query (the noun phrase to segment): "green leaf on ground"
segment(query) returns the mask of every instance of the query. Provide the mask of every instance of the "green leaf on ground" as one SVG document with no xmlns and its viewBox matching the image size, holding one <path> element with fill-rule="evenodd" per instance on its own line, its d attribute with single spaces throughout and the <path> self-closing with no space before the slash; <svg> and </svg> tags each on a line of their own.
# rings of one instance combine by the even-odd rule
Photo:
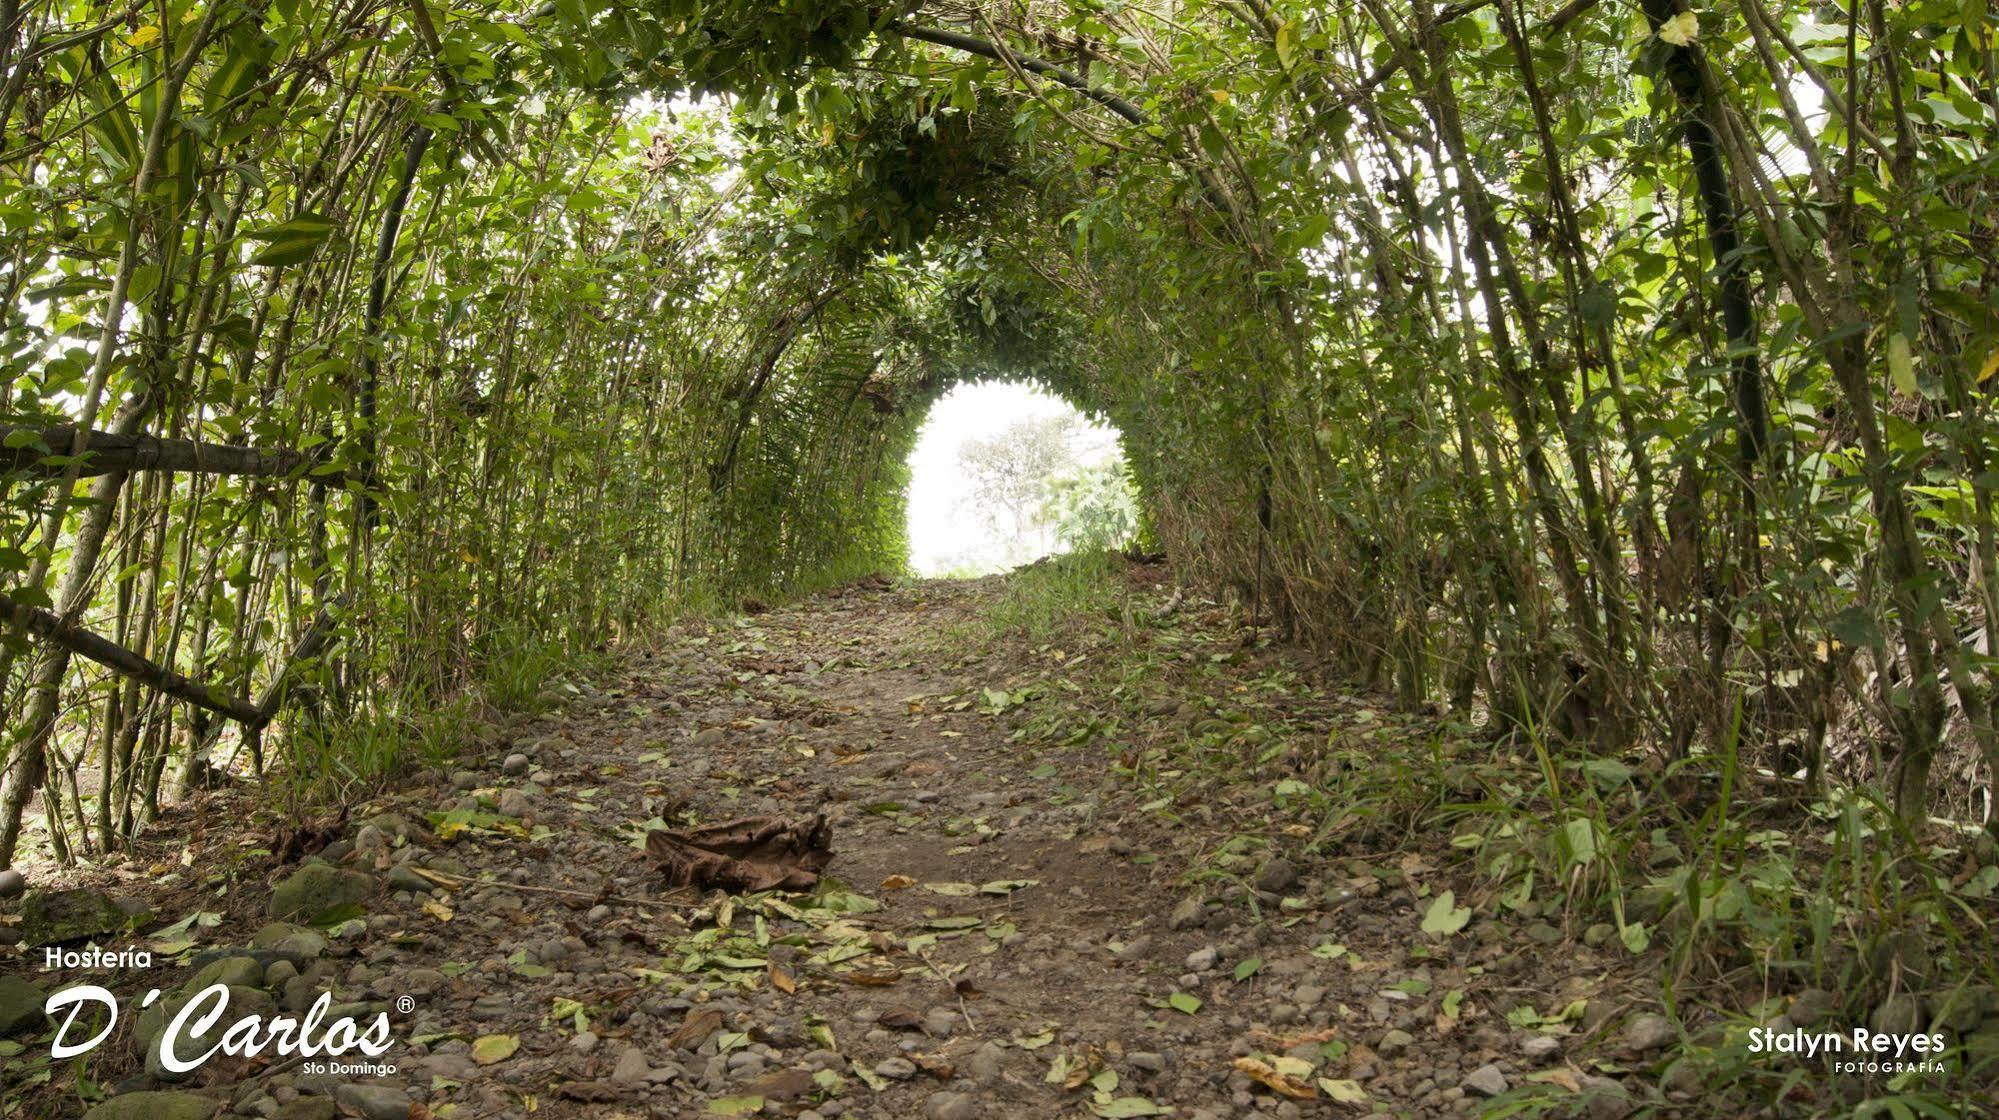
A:
<svg viewBox="0 0 1999 1120">
<path fill-rule="evenodd" d="M 1454 891 L 1446 890 L 1434 898 L 1422 923 L 1422 928 L 1425 933 L 1437 936 L 1448 936 L 1462 930 L 1469 922 L 1471 915 L 1470 907 L 1456 907 Z"/>
<path fill-rule="evenodd" d="M 478 1065 L 492 1065 L 507 1060 L 519 1050 L 520 1040 L 517 1035 L 489 1035 L 480 1037 L 472 1043 L 471 1056 Z"/>
</svg>

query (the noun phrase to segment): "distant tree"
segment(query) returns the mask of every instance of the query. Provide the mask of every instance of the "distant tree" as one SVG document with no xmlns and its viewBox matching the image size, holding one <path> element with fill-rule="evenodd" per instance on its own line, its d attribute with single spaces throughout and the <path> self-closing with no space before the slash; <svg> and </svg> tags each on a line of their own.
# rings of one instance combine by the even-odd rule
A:
<svg viewBox="0 0 1999 1120">
<path fill-rule="evenodd" d="M 965 440 L 959 450 L 960 462 L 971 482 L 971 494 L 994 529 L 1009 538 L 1009 549 L 1015 560 L 1046 551 L 1050 543 L 1046 503 L 1049 480 L 1076 467 L 1074 440 L 1079 425 L 1073 416 L 1057 415 L 1018 420 L 991 438 Z"/>
<path fill-rule="evenodd" d="M 1043 511 L 1057 538 L 1071 550 L 1097 550 L 1126 547 L 1139 535 L 1140 521 L 1135 486 L 1127 464 L 1120 458 L 1075 468 L 1046 480 Z"/>
</svg>

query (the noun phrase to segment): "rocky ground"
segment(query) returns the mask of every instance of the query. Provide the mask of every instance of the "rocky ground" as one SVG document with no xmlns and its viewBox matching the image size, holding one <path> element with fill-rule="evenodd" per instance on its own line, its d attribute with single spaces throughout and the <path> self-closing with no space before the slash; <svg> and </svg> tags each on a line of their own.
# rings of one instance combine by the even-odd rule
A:
<svg viewBox="0 0 1999 1120">
<path fill-rule="evenodd" d="M 149 972 L 42 968 L 36 951 L 0 976 L 9 1116 L 89 1117 L 443 1118 L 776 1116 L 860 1120 L 1177 1116 L 1455 1116 L 1531 1095 L 1546 1109 L 1610 1120 L 1654 1104 L 1698 1116 L 1699 1086 L 1654 1080 L 1679 1032 L 1651 1001 L 1657 965 L 1529 905 L 1488 921 L 1491 898 L 1453 859 L 1449 836 L 1413 836 L 1405 822 L 1375 822 L 1372 844 L 1323 845 L 1322 808 L 1290 806 L 1284 779 L 1302 765 L 1281 739 L 1242 747 L 1273 776 L 1236 801 L 1185 781 L 1175 746 L 1280 710 L 1286 732 L 1319 737 L 1381 719 L 1368 697 L 1297 685 L 1309 667 L 1245 641 L 1220 612 L 1153 625 L 1142 637 L 1158 655 L 1134 672 L 1116 627 L 1078 636 L 1067 648 L 1003 634 L 985 623 L 998 582 L 860 585 L 759 616 L 680 627 L 655 651 L 625 655 L 609 672 L 551 689 L 544 712 L 499 723 L 458 769 L 418 776 L 340 819 L 250 828 L 252 791 L 231 789 L 165 823 L 177 834 L 117 869 L 71 875 L 69 894 L 33 891 L 0 926 L 9 942 L 88 937 L 110 949 L 151 946 L 160 962 Z M 216 1059 L 183 1081 L 135 1056 L 183 995 L 220 979 L 240 1010 L 302 1012 L 325 990 L 341 1013 L 390 1016 L 394 1074 L 359 1078 L 319 1074 L 285 1061 Z M 815 893 L 729 896 L 665 891 L 641 847 L 646 829 L 760 814 L 811 816 L 832 821 L 836 856 Z M 47 1062 L 41 993 L 75 981 L 106 984 L 127 1001 L 113 1039 L 87 1062 Z M 1088 727 L 1098 698 L 1129 715 L 1112 747 L 1048 714 Z M 1122 609 L 1159 620 L 1166 591 L 1140 582 Z M 170 994 L 142 1015 L 136 997 L 154 985 Z"/>
</svg>

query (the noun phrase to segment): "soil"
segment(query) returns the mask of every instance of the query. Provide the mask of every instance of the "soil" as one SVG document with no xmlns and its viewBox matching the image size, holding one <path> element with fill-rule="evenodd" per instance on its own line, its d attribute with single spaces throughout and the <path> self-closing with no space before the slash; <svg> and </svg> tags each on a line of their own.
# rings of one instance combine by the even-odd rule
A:
<svg viewBox="0 0 1999 1120">
<path fill-rule="evenodd" d="M 1271 787 L 1297 760 L 1273 751 L 1257 785 L 1162 795 L 1174 748 L 1240 716 L 1275 719 L 1304 737 L 1374 718 L 1380 699 L 1312 686 L 1267 695 L 1260 681 L 1314 679 L 1304 657 L 1258 646 L 1221 611 L 1181 607 L 1149 573 L 1125 609 L 1179 617 L 1126 638 L 1080 636 L 1073 649 L 1006 636 L 979 621 L 1002 590 L 999 580 L 859 585 L 751 617 L 676 626 L 656 648 L 620 654 L 609 671 L 550 690 L 545 710 L 487 728 L 483 749 L 332 819 L 257 825 L 253 788 L 224 788 L 178 808 L 124 866 L 67 875 L 155 911 L 154 927 L 200 909 L 220 915 L 188 955 L 145 972 L 24 967 L 35 984 L 105 983 L 127 1000 L 117 1031 L 88 1064 L 57 1062 L 46 1084 L 20 1084 L 45 1044 L 9 1060 L 13 1102 L 28 1116 L 77 1116 L 81 1077 L 109 1090 L 205 1095 L 234 1115 L 445 1117 L 978 1117 L 1463 1115 L 1520 1086 L 1559 1089 L 1564 1113 L 1616 1118 L 1660 1091 L 1642 1067 L 1668 1039 L 1643 1036 L 1655 961 L 1595 949 L 1546 921 L 1424 932 L 1442 890 L 1472 902 L 1478 885 L 1453 867 L 1450 840 L 1384 821 L 1313 851 L 1313 814 L 1272 812 Z M 269 920 L 267 901 L 307 857 L 368 874 L 377 891 L 320 954 L 259 958 L 272 999 L 289 1007 L 319 990 L 390 1016 L 392 1076 L 326 1076 L 274 1057 L 213 1059 L 188 1083 L 164 1085 L 141 1069 L 131 1033 L 144 989 L 180 987 L 216 947 L 246 946 Z M 818 812 L 831 822 L 834 856 L 816 893 L 731 896 L 666 891 L 642 848 L 646 828 Z M 1060 700 L 1085 717 L 1099 699 L 1133 706 L 1144 718 L 1115 746 L 1035 724 Z M 1529 1004 L 1545 1017 L 1532 1027 L 1508 1024 L 1507 1012 Z M 1160 656 L 1135 673 L 1138 642 Z"/>
</svg>

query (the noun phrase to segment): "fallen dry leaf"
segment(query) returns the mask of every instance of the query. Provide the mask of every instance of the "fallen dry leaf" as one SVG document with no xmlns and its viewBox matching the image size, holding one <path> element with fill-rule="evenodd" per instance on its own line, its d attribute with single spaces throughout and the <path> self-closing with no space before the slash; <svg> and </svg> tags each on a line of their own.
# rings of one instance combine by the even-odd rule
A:
<svg viewBox="0 0 1999 1120">
<path fill-rule="evenodd" d="M 811 1074 L 797 1068 L 771 1072 L 751 1082 L 745 1087 L 747 1092 L 761 1096 L 768 1100 L 788 1100 L 800 1097 L 814 1089 L 815 1083 Z"/>
<path fill-rule="evenodd" d="M 807 891 L 818 883 L 819 873 L 831 859 L 831 826 L 821 814 L 805 819 L 754 817 L 684 829 L 655 829 L 647 834 L 646 847 L 669 886 L 749 892 L 777 889 Z"/>
<path fill-rule="evenodd" d="M 1316 1089 L 1310 1084 L 1284 1074 L 1263 1061 L 1250 1057 L 1241 1057 L 1234 1060 L 1234 1068 L 1283 1096 L 1295 1099 L 1315 1099 L 1318 1095 Z"/>
<path fill-rule="evenodd" d="M 698 1048 L 711 1035 L 722 1028 L 724 1021 L 722 1014 L 713 1008 L 689 1013 L 680 1027 L 667 1037 L 666 1043 L 669 1048 L 691 1050 Z"/>
</svg>

